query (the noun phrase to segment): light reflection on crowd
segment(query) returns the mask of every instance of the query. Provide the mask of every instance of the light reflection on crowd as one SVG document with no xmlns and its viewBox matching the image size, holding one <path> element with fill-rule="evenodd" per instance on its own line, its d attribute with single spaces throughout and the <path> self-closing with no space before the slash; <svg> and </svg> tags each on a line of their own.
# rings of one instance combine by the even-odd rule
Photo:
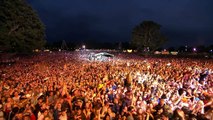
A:
<svg viewBox="0 0 213 120">
<path fill-rule="evenodd" d="M 138 56 L 122 54 L 116 55 L 117 59 L 107 62 L 92 62 L 84 60 L 79 60 L 77 52 L 63 53 L 53 53 L 51 54 L 45 53 L 31 57 L 23 57 L 13 64 L 0 66 L 0 78 L 1 82 L 0 87 L 0 107 L 1 111 L 0 115 L 0 119 L 21 120 L 19 119 L 30 120 L 71 120 L 136 120 L 165 120 L 169 119 L 174 120 L 209 119 L 213 119 L 213 61 L 211 60 L 179 58 L 143 58 Z"/>
</svg>

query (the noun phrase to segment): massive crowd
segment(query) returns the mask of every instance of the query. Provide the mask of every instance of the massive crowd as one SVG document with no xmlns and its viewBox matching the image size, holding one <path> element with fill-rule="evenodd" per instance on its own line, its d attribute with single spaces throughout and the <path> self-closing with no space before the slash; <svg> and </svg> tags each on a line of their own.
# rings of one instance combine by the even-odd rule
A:
<svg viewBox="0 0 213 120">
<path fill-rule="evenodd" d="M 12 64 L 0 65 L 0 120 L 76 120 L 170 120 L 213 120 L 213 60 L 179 58 L 145 58 L 128 55 L 124 56 L 122 54 L 116 55 L 114 60 L 106 62 L 80 60 L 77 52 L 63 53 L 56 53 L 43 53 L 30 57 L 24 57 Z"/>
</svg>

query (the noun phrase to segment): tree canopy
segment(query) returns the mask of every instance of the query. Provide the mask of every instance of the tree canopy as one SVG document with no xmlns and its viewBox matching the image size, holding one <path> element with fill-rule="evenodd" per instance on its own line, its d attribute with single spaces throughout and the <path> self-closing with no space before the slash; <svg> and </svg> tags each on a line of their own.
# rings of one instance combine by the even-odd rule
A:
<svg viewBox="0 0 213 120">
<path fill-rule="evenodd" d="M 137 47 L 137 49 L 141 50 L 145 50 L 149 51 L 150 50 L 154 50 L 158 48 L 165 43 L 167 39 L 166 38 L 160 31 L 161 25 L 152 21 L 143 21 L 142 23 L 133 28 L 132 34 L 132 38 L 131 42 L 133 45 L 133 46 Z"/>
<path fill-rule="evenodd" d="M 38 48 L 38 49 L 43 47 L 46 41 L 45 40 L 45 30 L 44 26 L 39 18 L 37 14 L 32 8 L 25 0 L 0 0 L 0 50 L 4 51 L 8 51 L 27 52 L 31 51 Z"/>
</svg>

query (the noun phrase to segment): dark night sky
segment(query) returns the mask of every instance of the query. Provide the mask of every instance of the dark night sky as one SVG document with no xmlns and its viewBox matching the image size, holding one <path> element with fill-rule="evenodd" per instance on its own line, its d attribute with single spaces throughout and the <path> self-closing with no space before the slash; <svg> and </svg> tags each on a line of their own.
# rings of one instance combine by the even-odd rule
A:
<svg viewBox="0 0 213 120">
<path fill-rule="evenodd" d="M 116 42 L 123 41 L 129 41 L 131 37 L 131 32 L 133 27 L 141 22 L 145 20 L 152 20 L 162 25 L 162 32 L 169 38 L 169 42 L 167 42 L 167 46 L 171 46 L 188 45 L 192 46 L 195 45 L 208 45 L 213 44 L 213 0 L 28 0 L 31 5 L 38 13 L 46 27 L 46 33 L 48 41 L 56 41 L 60 40 L 73 41 L 93 40 L 102 41 Z"/>
</svg>

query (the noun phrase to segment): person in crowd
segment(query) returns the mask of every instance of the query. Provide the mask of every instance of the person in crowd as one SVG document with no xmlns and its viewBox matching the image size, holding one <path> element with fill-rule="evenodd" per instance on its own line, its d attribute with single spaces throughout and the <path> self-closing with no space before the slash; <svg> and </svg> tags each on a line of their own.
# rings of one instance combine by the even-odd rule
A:
<svg viewBox="0 0 213 120">
<path fill-rule="evenodd" d="M 71 52 L 67 53 L 61 52 L 54 52 L 52 53 L 43 53 L 29 57 L 24 57 L 10 65 L 0 65 L 0 119 L 11 120 L 18 120 L 22 119 L 27 120 L 70 120 L 68 119 L 80 120 L 152 120 L 156 119 L 163 120 L 173 119 L 171 120 L 181 119 L 183 120 L 194 119 L 212 120 L 213 100 L 213 60 L 181 58 L 144 58 L 134 55 L 119 54 L 117 59 L 105 62 L 95 61 L 91 62 L 81 58 L 81 54 L 77 52 Z"/>
</svg>

